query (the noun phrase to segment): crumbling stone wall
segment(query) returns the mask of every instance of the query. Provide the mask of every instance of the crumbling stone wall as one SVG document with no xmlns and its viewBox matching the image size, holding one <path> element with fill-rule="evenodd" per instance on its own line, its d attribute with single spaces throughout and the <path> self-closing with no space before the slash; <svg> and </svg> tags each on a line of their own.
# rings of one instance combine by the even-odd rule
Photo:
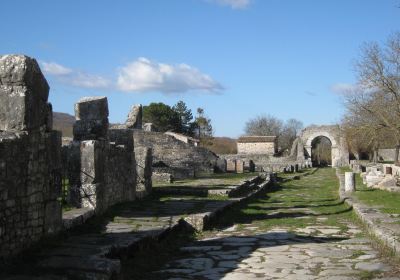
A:
<svg viewBox="0 0 400 280">
<path fill-rule="evenodd" d="M 6 55 L 0 57 L 0 198 L 0 259 L 14 255 L 46 235 L 55 233 L 61 229 L 61 206 L 58 199 L 61 194 L 61 133 L 52 130 L 52 107 L 48 100 L 49 87 L 37 63 L 34 59 L 21 55 Z"/>
<path fill-rule="evenodd" d="M 118 127 L 109 129 L 108 114 L 108 103 L 106 97 L 86 97 L 78 101 L 75 106 L 75 110 L 76 122 L 74 126 L 74 140 L 68 145 L 63 147 L 67 172 L 70 184 L 70 202 L 77 207 L 85 207 L 94 209 L 99 213 L 103 212 L 109 207 L 120 202 L 134 200 L 137 192 L 137 177 L 135 153 L 133 138 L 133 129 Z"/>
<path fill-rule="evenodd" d="M 135 147 L 145 147 L 152 148 L 153 152 L 153 165 L 162 164 L 171 168 L 173 172 L 174 179 L 184 178 L 196 176 L 196 174 L 203 173 L 213 173 L 217 162 L 218 156 L 206 149 L 201 147 L 196 147 L 178 140 L 173 137 L 160 132 L 151 132 L 140 130 L 134 130 L 134 137 Z"/>
</svg>

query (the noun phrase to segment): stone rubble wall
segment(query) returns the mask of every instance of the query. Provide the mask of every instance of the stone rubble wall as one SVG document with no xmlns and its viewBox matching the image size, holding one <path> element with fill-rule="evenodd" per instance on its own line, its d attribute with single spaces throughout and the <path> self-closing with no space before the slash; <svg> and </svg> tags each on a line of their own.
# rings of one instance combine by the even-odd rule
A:
<svg viewBox="0 0 400 280">
<path fill-rule="evenodd" d="M 65 165 L 65 172 L 68 177 L 70 185 L 70 193 L 69 202 L 76 207 L 94 209 L 98 214 L 103 212 L 116 203 L 135 200 L 136 196 L 142 198 L 151 192 L 151 169 L 152 155 L 150 149 L 142 150 L 134 144 L 133 130 L 124 126 L 109 128 L 108 121 L 108 107 L 107 98 L 103 97 L 82 98 L 75 106 L 76 117 L 77 121 L 74 126 L 74 140 L 63 147 L 63 153 Z"/>
<path fill-rule="evenodd" d="M 228 160 L 226 161 L 240 160 L 244 161 L 246 166 L 252 161 L 255 166 L 255 171 L 277 172 L 281 172 L 294 170 L 295 166 L 297 165 L 299 170 L 300 169 L 308 167 L 311 167 L 311 161 L 307 160 L 299 160 L 295 157 L 272 157 L 274 156 L 263 154 L 265 155 L 255 154 L 251 155 L 239 154 L 224 154 L 219 157 Z"/>
<path fill-rule="evenodd" d="M 383 164 L 365 163 L 361 163 L 358 161 L 351 161 L 350 166 L 355 173 L 359 173 L 365 185 L 370 188 L 374 188 L 392 192 L 400 192 L 400 186 L 398 185 L 398 181 L 400 177 L 400 167 L 393 164 Z"/>
<path fill-rule="evenodd" d="M 176 179 L 186 178 L 195 176 L 200 173 L 213 173 L 217 162 L 218 156 L 206 149 L 201 147 L 196 147 L 178 140 L 173 137 L 160 132 L 151 132 L 140 130 L 134 130 L 134 137 L 135 147 L 145 147 L 152 148 L 153 152 L 153 164 L 163 164 L 168 167 L 170 167 L 173 172 L 172 177 Z"/>
<path fill-rule="evenodd" d="M 61 192 L 61 133 L 52 130 L 52 109 L 51 104 L 47 102 L 49 87 L 37 63 L 34 59 L 21 55 L 6 55 L 0 57 L 0 198 L 0 260 L 8 258 L 17 254 L 39 240 L 45 235 L 57 233 L 62 227 L 60 196 Z"/>
</svg>

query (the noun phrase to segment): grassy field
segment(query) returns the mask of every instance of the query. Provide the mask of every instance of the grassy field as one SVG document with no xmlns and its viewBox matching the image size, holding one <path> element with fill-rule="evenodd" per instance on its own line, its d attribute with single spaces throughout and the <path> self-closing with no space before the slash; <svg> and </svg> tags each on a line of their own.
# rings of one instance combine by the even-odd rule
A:
<svg viewBox="0 0 400 280">
<path fill-rule="evenodd" d="M 395 193 L 377 189 L 369 188 L 362 182 L 362 178 L 356 173 L 356 190 L 355 194 L 358 199 L 362 202 L 366 203 L 368 205 L 379 207 L 380 211 L 385 213 L 394 214 L 400 214 L 400 193 Z"/>
</svg>

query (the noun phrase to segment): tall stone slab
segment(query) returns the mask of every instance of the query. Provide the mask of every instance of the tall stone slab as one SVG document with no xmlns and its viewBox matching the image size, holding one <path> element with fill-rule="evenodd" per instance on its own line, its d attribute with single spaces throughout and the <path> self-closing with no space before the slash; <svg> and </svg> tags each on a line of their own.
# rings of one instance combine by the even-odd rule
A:
<svg viewBox="0 0 400 280">
<path fill-rule="evenodd" d="M 108 116 L 109 114 L 107 97 L 99 96 L 101 97 L 85 97 L 80 99 L 75 105 L 75 114 L 76 122 L 74 123 L 73 130 L 74 140 L 80 141 L 89 140 L 106 140 L 108 137 L 108 131 L 109 125 Z"/>
</svg>

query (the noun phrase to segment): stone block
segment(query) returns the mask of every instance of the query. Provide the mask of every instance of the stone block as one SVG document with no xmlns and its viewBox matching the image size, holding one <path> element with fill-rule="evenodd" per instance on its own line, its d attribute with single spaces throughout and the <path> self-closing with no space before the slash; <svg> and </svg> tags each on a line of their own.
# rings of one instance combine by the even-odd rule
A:
<svg viewBox="0 0 400 280">
<path fill-rule="evenodd" d="M 142 105 L 140 104 L 132 106 L 132 107 L 129 113 L 125 124 L 127 128 L 134 129 L 142 129 Z"/>
<path fill-rule="evenodd" d="M 102 141 L 82 141 L 80 146 L 81 164 L 81 184 L 94 184 L 99 183 L 104 181 L 104 173 L 105 151 L 105 147 L 106 143 Z"/>
<path fill-rule="evenodd" d="M 34 92 L 35 96 L 43 101 L 47 101 L 49 92 L 49 86 L 44 76 L 41 71 L 39 66 L 36 60 L 27 56 L 23 55 L 4 55 L 0 57 L 0 85 L 5 86 L 11 86 L 9 87 L 18 86 L 25 87 Z"/>
<path fill-rule="evenodd" d="M 226 160 L 222 158 L 218 158 L 216 161 L 216 171 L 219 172 L 225 173 L 227 169 L 227 162 Z"/>
<path fill-rule="evenodd" d="M 133 151 L 134 147 L 134 143 L 133 132 L 131 129 L 109 129 L 108 133 L 109 141 L 113 142 L 117 145 L 124 145 L 128 151 Z"/>
<path fill-rule="evenodd" d="M 76 120 L 89 120 L 87 121 L 96 120 L 103 120 L 108 119 L 109 114 L 107 97 L 85 97 L 80 99 L 75 105 L 75 114 Z"/>
<path fill-rule="evenodd" d="M 227 162 L 227 169 L 226 167 L 227 172 L 236 172 L 236 160 L 234 160 L 228 159 Z"/>
<path fill-rule="evenodd" d="M 244 173 L 244 161 L 237 159 L 236 162 L 236 173 Z"/>
<path fill-rule="evenodd" d="M 354 192 L 356 190 L 355 173 L 351 172 L 345 172 L 345 191 L 348 192 Z"/>
<path fill-rule="evenodd" d="M 74 123 L 73 128 L 74 141 L 94 140 L 98 140 L 107 139 L 108 137 L 108 128 L 109 126 L 108 119 L 104 119 L 100 120 L 78 120 Z"/>
<path fill-rule="evenodd" d="M 34 59 L 21 55 L 6 55 L 0 57 L 0 130 L 32 130 L 37 129 L 41 126 L 46 124 L 46 121 L 48 109 L 47 102 L 49 87 L 37 63 Z"/>
</svg>

